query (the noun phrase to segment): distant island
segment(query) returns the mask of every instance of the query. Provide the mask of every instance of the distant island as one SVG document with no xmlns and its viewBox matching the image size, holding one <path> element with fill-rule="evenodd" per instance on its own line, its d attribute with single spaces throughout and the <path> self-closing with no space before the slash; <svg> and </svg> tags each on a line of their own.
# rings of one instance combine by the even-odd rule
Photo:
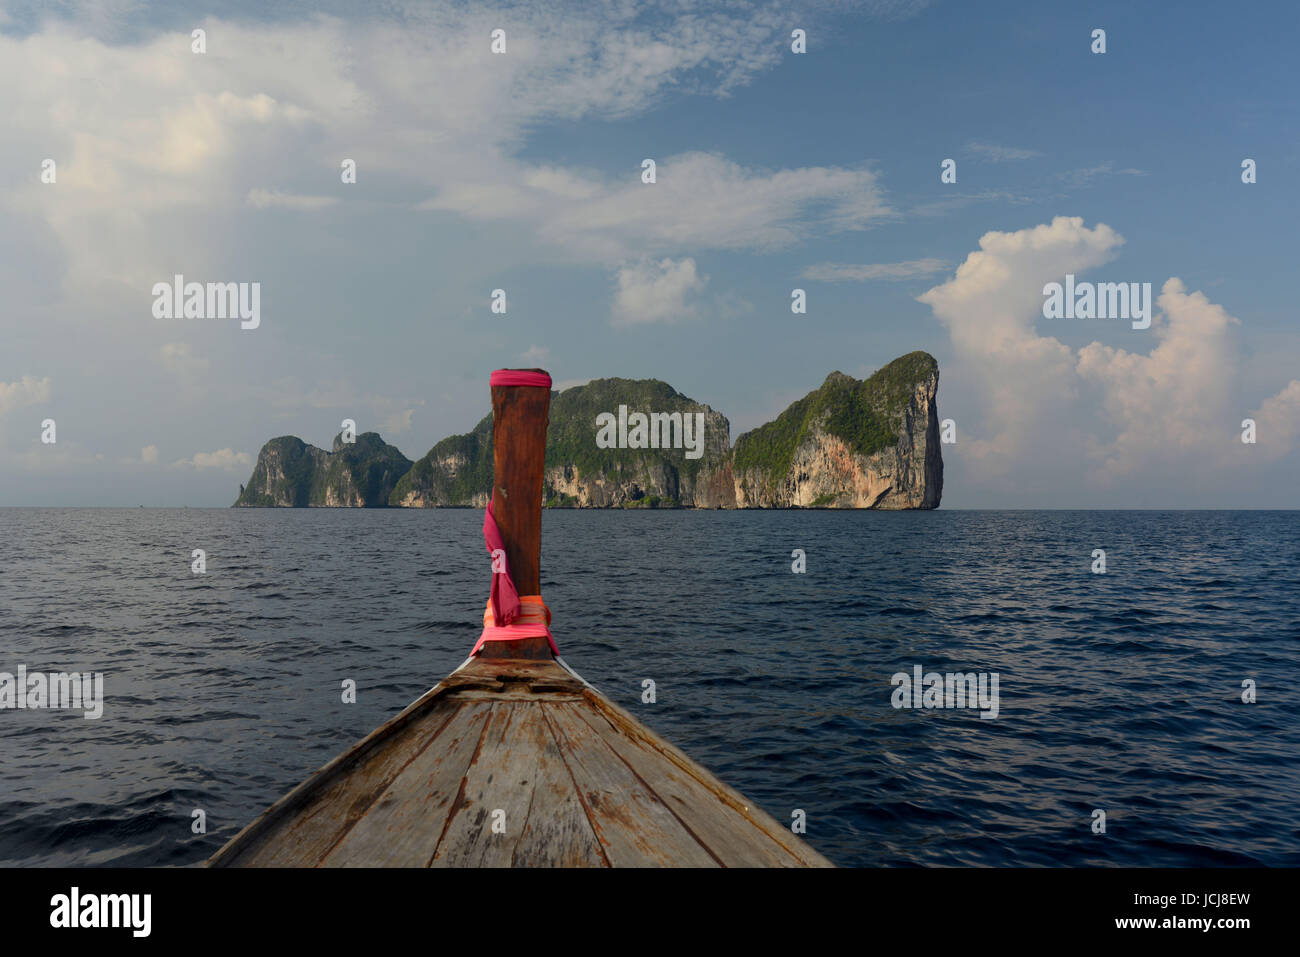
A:
<svg viewBox="0 0 1300 957">
<path fill-rule="evenodd" d="M 553 394 L 547 440 L 544 504 L 549 507 L 841 508 L 932 509 L 940 504 L 943 474 L 936 406 L 938 363 L 920 350 L 894 360 L 863 381 L 832 371 L 821 387 L 791 405 L 773 421 L 740 436 L 732 448 L 727 417 L 657 380 L 601 379 Z M 272 439 L 263 446 L 249 482 L 242 486 L 234 507 L 486 507 L 493 477 L 491 413 L 470 432 L 441 440 L 415 463 L 374 432 L 361 433 L 349 444 L 338 435 L 328 453 L 291 435 Z"/>
</svg>

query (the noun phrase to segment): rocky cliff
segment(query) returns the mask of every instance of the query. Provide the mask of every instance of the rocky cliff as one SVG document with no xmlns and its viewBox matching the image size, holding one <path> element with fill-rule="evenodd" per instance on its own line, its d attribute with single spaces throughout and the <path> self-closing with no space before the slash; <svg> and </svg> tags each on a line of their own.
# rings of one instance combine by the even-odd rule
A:
<svg viewBox="0 0 1300 957">
<path fill-rule="evenodd" d="M 718 412 L 691 400 L 660 381 L 610 378 L 554 393 L 549 416 L 543 498 L 547 505 L 584 507 L 731 506 L 735 500 L 730 470 L 729 421 Z M 490 494 L 493 472 L 492 418 L 489 414 L 469 433 L 442 440 L 397 483 L 389 502 L 394 505 L 410 507 L 464 506 L 485 507 Z M 598 447 L 596 421 L 603 412 L 613 418 L 613 427 L 604 437 L 613 441 L 612 447 Z M 668 416 L 666 443 L 662 425 L 652 435 L 648 415 L 652 412 Z M 636 412 L 648 416 L 643 435 L 636 430 Z M 620 405 L 624 410 L 622 434 L 619 428 Z M 683 419 L 695 415 L 689 427 Z"/>
<path fill-rule="evenodd" d="M 663 381 L 608 378 L 565 390 L 553 397 L 547 441 L 544 501 L 552 506 L 603 507 L 710 507 L 735 505 L 730 465 L 730 423 L 724 415 L 681 394 Z"/>
<path fill-rule="evenodd" d="M 938 363 L 925 352 L 914 352 L 893 361 L 863 381 L 832 371 L 821 387 L 793 404 L 774 421 L 739 437 L 734 451 L 735 495 L 737 507 L 833 507 L 893 509 L 926 509 L 938 507 L 942 490 L 942 467 L 936 406 Z"/>
<path fill-rule="evenodd" d="M 404 507 L 422 507 L 461 506 L 486 507 L 493 480 L 492 417 L 489 413 L 470 433 L 452 436 L 440 441 L 398 481 L 389 499 L 391 505 Z"/>
<path fill-rule="evenodd" d="M 862 382 L 838 372 L 771 422 L 742 436 L 731 449 L 728 418 L 658 380 L 600 379 L 552 395 L 543 488 L 544 504 L 555 507 L 826 507 L 904 509 L 937 507 L 943 486 L 936 406 L 938 363 L 923 351 L 901 356 Z M 289 435 L 272 440 L 261 450 L 253 475 L 235 503 L 239 506 L 318 506 L 485 507 L 490 494 L 493 473 L 492 418 L 489 413 L 471 432 L 443 439 L 414 464 L 374 433 L 359 435 L 354 445 L 344 446 L 338 438 L 328 453 Z"/>
<path fill-rule="evenodd" d="M 358 434 L 354 443 L 343 443 L 341 434 L 336 437 L 330 452 L 307 444 L 295 436 L 278 437 L 266 443 L 260 453 L 252 475 L 235 503 L 235 507 L 386 507 L 397 480 L 411 468 L 412 463 L 398 449 L 384 442 L 376 432 Z"/>
</svg>

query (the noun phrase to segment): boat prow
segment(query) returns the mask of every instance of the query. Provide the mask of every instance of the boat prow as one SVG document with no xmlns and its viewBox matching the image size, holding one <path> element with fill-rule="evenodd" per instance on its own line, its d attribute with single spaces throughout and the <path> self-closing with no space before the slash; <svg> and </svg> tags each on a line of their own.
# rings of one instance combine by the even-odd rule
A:
<svg viewBox="0 0 1300 957">
<path fill-rule="evenodd" d="M 685 866 L 831 866 L 829 862 L 792 833 L 601 694 L 557 660 L 472 658 L 438 685 L 275 804 L 214 855 L 208 866 L 378 866 L 401 867 L 455 866 L 604 867 Z"/>
<path fill-rule="evenodd" d="M 498 370 L 492 377 L 495 488 L 484 519 L 484 538 L 493 562 L 492 592 L 484 613 L 484 630 L 469 659 L 443 681 L 276 803 L 212 856 L 208 866 L 829 866 L 827 859 L 590 686 L 559 658 L 540 588 L 541 491 L 551 379 L 542 370 Z"/>
</svg>

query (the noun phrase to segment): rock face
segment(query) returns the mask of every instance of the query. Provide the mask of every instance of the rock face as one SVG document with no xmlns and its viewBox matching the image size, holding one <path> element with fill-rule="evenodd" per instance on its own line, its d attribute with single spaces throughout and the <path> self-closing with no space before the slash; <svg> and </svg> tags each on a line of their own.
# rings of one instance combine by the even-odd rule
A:
<svg viewBox="0 0 1300 957">
<path fill-rule="evenodd" d="M 793 404 L 774 421 L 739 437 L 734 451 L 735 495 L 737 507 L 828 507 L 898 509 L 930 509 L 939 506 L 943 473 L 936 406 L 938 362 L 922 351 L 898 358 L 861 382 L 837 371 L 830 374 L 821 387 Z"/>
<path fill-rule="evenodd" d="M 554 507 L 812 507 L 926 509 L 938 507 L 943 486 L 936 406 L 938 363 L 923 351 L 898 358 L 862 382 L 834 371 L 817 390 L 795 403 L 773 421 L 742 436 L 731 449 L 727 417 L 656 380 L 600 379 L 552 395 L 543 486 L 544 504 Z M 316 506 L 485 507 L 490 496 L 493 473 L 492 417 L 489 413 L 470 433 L 444 438 L 414 464 L 372 432 L 346 447 L 338 437 L 329 453 L 287 435 L 264 445 L 252 476 L 236 502 L 236 506 Z"/>
<path fill-rule="evenodd" d="M 554 506 L 601 507 L 707 507 L 735 505 L 730 466 L 730 424 L 724 415 L 685 396 L 659 380 L 608 378 L 565 390 L 553 397 L 547 439 L 544 503 Z M 610 415 L 606 437 L 626 447 L 597 447 L 598 415 Z M 636 412 L 649 418 L 651 412 L 664 416 L 638 435 Z"/>
<path fill-rule="evenodd" d="M 730 470 L 729 421 L 719 413 L 676 392 L 662 381 L 615 379 L 601 379 L 553 394 L 549 420 L 543 489 L 544 503 L 551 506 L 597 507 L 653 507 L 734 505 L 734 493 Z M 467 506 L 485 507 L 491 492 L 493 472 L 492 418 L 489 414 L 469 433 L 442 440 L 397 483 L 390 499 L 392 505 L 411 507 Z M 620 404 L 631 412 L 702 414 L 704 425 L 699 458 L 688 458 L 684 440 L 682 448 L 597 448 L 597 416 L 606 412 L 617 418 Z"/>
<path fill-rule="evenodd" d="M 336 436 L 330 453 L 308 444 L 293 436 L 278 437 L 266 443 L 259 454 L 252 476 L 234 504 L 239 507 L 386 507 L 397 480 L 411 468 L 412 463 L 398 449 L 384 442 L 376 432 L 359 434 L 354 443 L 343 444 L 341 434 Z"/>
<path fill-rule="evenodd" d="M 493 481 L 492 418 L 490 413 L 468 434 L 452 436 L 440 441 L 398 481 L 390 496 L 390 504 L 403 507 L 471 506 L 481 508 L 486 507 Z"/>
</svg>

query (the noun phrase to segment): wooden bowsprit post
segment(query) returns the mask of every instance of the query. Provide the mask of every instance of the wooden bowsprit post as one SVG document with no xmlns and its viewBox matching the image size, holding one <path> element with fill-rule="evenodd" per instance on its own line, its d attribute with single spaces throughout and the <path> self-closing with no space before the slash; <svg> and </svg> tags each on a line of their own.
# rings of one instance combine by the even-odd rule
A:
<svg viewBox="0 0 1300 957">
<path fill-rule="evenodd" d="M 541 492 L 551 380 L 540 370 L 497 370 L 492 379 L 495 458 L 494 490 L 484 529 L 488 545 L 498 535 L 507 574 L 495 572 L 482 635 L 470 658 L 439 684 L 270 807 L 208 860 L 210 866 L 830 866 L 825 857 L 593 688 L 556 655 L 540 590 Z"/>
<path fill-rule="evenodd" d="M 504 543 L 508 571 L 520 595 L 540 595 L 541 506 L 546 440 L 550 399 L 550 377 L 542 369 L 499 371 L 514 372 L 516 376 L 499 376 L 506 381 L 527 381 L 530 375 L 537 376 L 538 385 L 492 385 L 494 463 L 493 512 Z M 552 655 L 551 645 L 545 638 L 535 637 L 485 642 L 479 653 L 484 658 L 550 659 Z"/>
</svg>

